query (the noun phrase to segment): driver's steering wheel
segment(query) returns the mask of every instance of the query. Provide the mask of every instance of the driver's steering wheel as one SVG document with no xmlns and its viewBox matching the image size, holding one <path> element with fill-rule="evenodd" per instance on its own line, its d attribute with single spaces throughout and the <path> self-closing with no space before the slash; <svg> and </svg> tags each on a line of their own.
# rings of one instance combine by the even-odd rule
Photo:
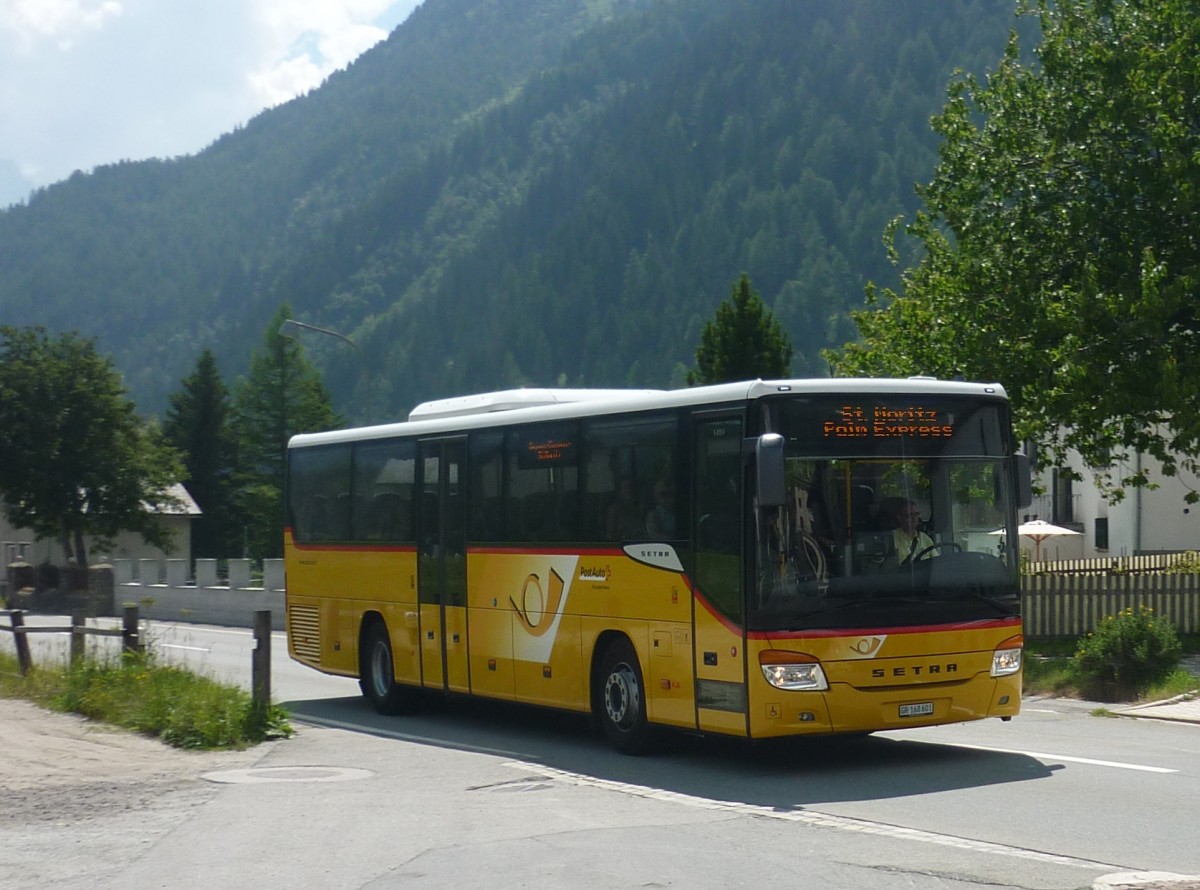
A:
<svg viewBox="0 0 1200 890">
<path fill-rule="evenodd" d="M 963 547 L 955 542 L 951 541 L 938 542 L 926 547 L 914 555 L 909 561 L 913 563 L 924 558 L 925 556 L 933 551 L 948 547 L 953 548 L 955 552 L 963 552 Z"/>
</svg>

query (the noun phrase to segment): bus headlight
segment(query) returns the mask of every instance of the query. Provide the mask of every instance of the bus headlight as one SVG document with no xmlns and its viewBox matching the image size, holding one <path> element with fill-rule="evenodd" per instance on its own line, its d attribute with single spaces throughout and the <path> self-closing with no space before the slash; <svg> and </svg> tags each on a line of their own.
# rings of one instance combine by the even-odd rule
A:
<svg viewBox="0 0 1200 890">
<path fill-rule="evenodd" d="M 806 654 L 771 650 L 760 653 L 759 659 L 762 672 L 768 683 L 777 688 L 795 691 L 822 691 L 830 688 L 822 667 L 814 657 Z"/>
<path fill-rule="evenodd" d="M 1002 642 L 993 653 L 991 672 L 991 677 L 1000 677 L 1007 676 L 1017 673 L 1022 668 L 1023 637 L 1019 635 Z"/>
</svg>

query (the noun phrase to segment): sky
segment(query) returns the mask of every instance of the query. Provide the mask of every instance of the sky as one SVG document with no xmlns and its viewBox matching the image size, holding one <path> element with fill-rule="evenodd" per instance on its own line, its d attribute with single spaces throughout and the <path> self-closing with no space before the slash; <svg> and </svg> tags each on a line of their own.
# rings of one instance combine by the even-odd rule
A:
<svg viewBox="0 0 1200 890">
<path fill-rule="evenodd" d="M 107 163 L 194 154 L 265 109 L 312 89 L 382 39 L 418 5 L 421 0 L 0 0 L 0 208 L 25 199 L 32 190 Z"/>
</svg>

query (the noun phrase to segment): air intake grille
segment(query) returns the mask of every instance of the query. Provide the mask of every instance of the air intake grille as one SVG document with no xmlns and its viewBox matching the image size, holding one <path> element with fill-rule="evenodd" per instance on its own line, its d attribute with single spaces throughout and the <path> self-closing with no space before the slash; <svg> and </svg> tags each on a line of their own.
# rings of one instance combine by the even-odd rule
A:
<svg viewBox="0 0 1200 890">
<path fill-rule="evenodd" d="M 320 662 L 321 646 L 319 616 L 319 609 L 314 606 L 293 606 L 288 610 L 289 637 L 295 657 L 316 664 Z"/>
</svg>

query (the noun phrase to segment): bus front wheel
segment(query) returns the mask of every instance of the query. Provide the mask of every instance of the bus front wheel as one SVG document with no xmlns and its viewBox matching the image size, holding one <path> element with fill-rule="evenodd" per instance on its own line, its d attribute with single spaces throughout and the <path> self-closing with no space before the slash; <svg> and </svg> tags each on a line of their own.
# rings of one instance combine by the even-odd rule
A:
<svg viewBox="0 0 1200 890">
<path fill-rule="evenodd" d="M 404 688 L 396 682 L 392 651 L 387 630 L 382 621 L 375 620 L 366 629 L 360 654 L 360 688 L 378 713 L 388 715 L 398 713 L 404 706 L 406 697 Z"/>
<path fill-rule="evenodd" d="M 596 685 L 594 697 L 599 719 L 606 737 L 621 753 L 640 754 L 648 750 L 651 738 L 651 728 L 647 721 L 644 683 L 636 652 L 628 639 L 622 637 L 609 645 L 603 655 L 595 681 Z"/>
</svg>

